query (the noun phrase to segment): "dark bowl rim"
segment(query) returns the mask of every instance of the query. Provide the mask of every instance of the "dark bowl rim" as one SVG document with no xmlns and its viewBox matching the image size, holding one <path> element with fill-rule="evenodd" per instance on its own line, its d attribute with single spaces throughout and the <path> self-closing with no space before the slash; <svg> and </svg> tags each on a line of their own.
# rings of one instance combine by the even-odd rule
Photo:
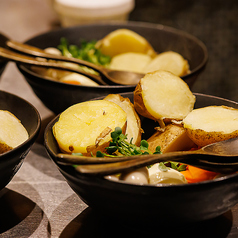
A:
<svg viewBox="0 0 238 238">
<path fill-rule="evenodd" d="M 23 101 L 29 105 L 34 111 L 37 117 L 37 123 L 36 128 L 32 134 L 32 135 L 29 136 L 29 138 L 18 146 L 9 151 L 6 152 L 2 154 L 0 154 L 0 160 L 6 159 L 10 158 L 7 156 L 14 153 L 18 153 L 16 152 L 22 149 L 21 148 L 28 144 L 37 137 L 40 131 L 41 125 L 41 118 L 39 113 L 37 109 L 28 101 L 22 98 L 21 97 L 9 92 L 2 90 L 0 90 L 0 93 L 4 93 L 12 96 L 19 99 L 19 100 Z"/>
<path fill-rule="evenodd" d="M 51 120 L 46 127 L 44 133 L 44 145 L 49 156 L 53 161 L 56 165 L 58 169 L 63 171 L 68 175 L 72 177 L 76 177 L 80 179 L 87 179 L 89 180 L 100 187 L 103 187 L 112 184 L 121 184 L 117 186 L 131 186 L 134 188 L 142 188 L 140 187 L 153 189 L 154 188 L 172 188 L 183 187 L 200 186 L 221 182 L 231 180 L 234 178 L 238 177 L 238 171 L 234 173 L 221 176 L 212 180 L 208 180 L 199 182 L 183 184 L 170 185 L 168 184 L 155 185 L 147 184 L 143 185 L 137 184 L 132 184 L 122 181 L 115 181 L 107 179 L 103 177 L 94 177 L 90 175 L 81 174 L 74 169 L 73 168 L 68 169 L 74 173 L 71 174 L 66 171 L 69 166 L 57 163 L 57 159 L 55 159 L 55 154 L 50 147 L 47 140 L 47 134 L 53 132 L 49 132 L 49 131 L 56 122 L 58 119 L 61 113 L 60 113 Z M 221 99 L 228 102 L 238 104 L 237 102 L 219 97 L 200 93 L 193 93 L 194 95 L 203 96 L 214 98 Z M 125 92 L 120 95 L 127 94 L 129 92 Z"/>
<path fill-rule="evenodd" d="M 4 38 L 9 39 L 11 38 L 6 34 L 1 31 L 0 32 L 0 36 L 1 34 Z"/>
<path fill-rule="evenodd" d="M 173 27 L 160 24 L 136 21 L 130 21 L 123 23 L 119 22 L 101 23 L 82 25 L 73 26 L 60 28 L 44 32 L 40 34 L 30 38 L 23 43 L 27 43 L 31 40 L 39 36 L 43 36 L 48 34 L 50 33 L 59 32 L 63 30 L 72 29 L 72 30 L 77 29 L 100 26 L 132 26 L 139 27 L 154 28 L 162 30 L 164 29 L 169 32 L 175 33 L 179 35 L 183 35 L 197 43 L 201 48 L 203 50 L 204 56 L 203 61 L 195 68 L 188 74 L 180 77 L 184 80 L 200 72 L 205 66 L 208 60 L 208 52 L 207 48 L 203 42 L 200 39 L 193 35 L 187 32 Z M 42 80 L 50 81 L 64 85 L 67 85 L 67 83 L 60 82 L 53 80 L 48 77 L 44 77 L 30 70 L 22 64 L 21 63 L 17 63 L 17 67 L 22 70 L 19 71 L 25 72 L 24 71 L 31 75 L 32 75 Z M 78 87 L 105 88 L 128 88 L 135 87 L 135 85 L 105 85 L 95 86 L 73 85 L 69 85 L 72 87 Z"/>
<path fill-rule="evenodd" d="M 1 67 L 1 68 L 5 68 L 9 61 L 5 59 L 1 59 L 0 63 Z M 5 42 L 9 40 L 11 38 L 9 36 L 1 31 L 0 32 L 0 37 L 3 37 L 5 40 Z"/>
</svg>

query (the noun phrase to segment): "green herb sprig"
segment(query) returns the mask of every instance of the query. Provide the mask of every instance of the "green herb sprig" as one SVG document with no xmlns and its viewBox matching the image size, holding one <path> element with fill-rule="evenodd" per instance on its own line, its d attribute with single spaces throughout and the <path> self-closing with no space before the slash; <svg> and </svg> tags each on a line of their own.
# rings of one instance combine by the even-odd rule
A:
<svg viewBox="0 0 238 238">
<path fill-rule="evenodd" d="M 81 44 L 79 46 L 75 45 L 70 45 L 65 37 L 61 38 L 60 43 L 58 46 L 58 48 L 64 56 L 68 57 L 72 57 L 84 60 L 92 63 L 97 65 L 106 66 L 110 63 L 112 57 L 102 54 L 100 50 L 95 47 L 96 41 L 92 41 L 88 42 L 84 40 L 81 40 Z"/>
<path fill-rule="evenodd" d="M 107 157 L 128 156 L 136 155 L 155 154 L 162 154 L 160 146 L 157 146 L 155 152 L 152 153 L 149 149 L 149 145 L 147 141 L 142 139 L 140 147 L 139 145 L 139 147 L 132 143 L 132 137 L 129 143 L 127 140 L 127 135 L 122 134 L 122 130 L 119 126 L 114 129 L 116 130 L 111 133 L 111 137 L 112 139 L 108 147 L 106 147 L 106 153 L 99 151 L 96 152 L 96 157 Z M 170 168 L 174 169 L 180 172 L 186 170 L 186 165 L 177 162 L 173 162 L 169 161 L 171 162 L 161 162 L 159 163 L 159 167 L 162 171 L 166 171 Z M 72 153 L 75 155 L 83 155 L 80 153 Z M 149 164 L 148 168 L 152 166 L 150 165 Z"/>
<path fill-rule="evenodd" d="M 132 143 L 132 137 L 129 143 L 127 140 L 127 135 L 122 134 L 122 130 L 120 127 L 116 127 L 114 131 L 111 134 L 111 136 L 112 140 L 109 145 L 106 149 L 107 153 L 102 153 L 104 152 L 98 151 L 96 154 L 97 157 L 112 156 L 114 157 L 116 154 L 118 157 L 118 152 L 120 157 L 120 155 L 127 156 L 137 155 L 154 154 L 161 154 L 160 146 L 157 146 L 155 152 L 153 153 L 148 149 L 149 145 L 147 141 L 142 139 L 141 143 L 140 147 L 139 147 Z"/>
<path fill-rule="evenodd" d="M 180 162 L 173 162 L 169 161 L 171 162 L 161 162 L 166 166 L 176 170 L 180 172 L 185 171 L 187 167 L 187 165 L 179 163 Z"/>
</svg>

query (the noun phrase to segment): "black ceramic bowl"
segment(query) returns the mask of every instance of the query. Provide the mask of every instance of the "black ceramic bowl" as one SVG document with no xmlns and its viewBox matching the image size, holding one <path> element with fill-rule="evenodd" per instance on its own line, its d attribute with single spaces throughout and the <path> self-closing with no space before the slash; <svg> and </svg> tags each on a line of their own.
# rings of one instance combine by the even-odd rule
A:
<svg viewBox="0 0 238 238">
<path fill-rule="evenodd" d="M 0 47 L 6 47 L 6 46 L 5 42 L 9 39 L 8 37 L 1 33 L 0 34 Z M 0 78 L 6 66 L 8 61 L 4 60 L 0 58 Z"/>
<path fill-rule="evenodd" d="M 28 132 L 29 135 L 29 139 L 17 147 L 7 152 L 0 155 L 0 190 L 4 188 L 11 180 L 18 170 L 23 162 L 23 161 L 37 137 L 39 132 L 41 123 L 40 116 L 37 110 L 29 103 L 23 99 L 19 97 L 4 91 L 0 91 L 0 110 L 7 110 L 14 114 L 21 122 Z"/>
<path fill-rule="evenodd" d="M 94 210 L 108 217 L 116 218 L 127 224 L 134 225 L 141 228 L 146 227 L 150 229 L 155 225 L 161 227 L 168 225 L 176 226 L 178 230 L 179 225 L 197 222 L 217 217 L 232 208 L 238 201 L 238 174 L 224 176 L 214 180 L 200 182 L 192 184 L 174 185 L 164 185 L 160 187 L 149 185 L 135 185 L 119 182 L 110 181 L 100 177 L 86 176 L 75 171 L 73 167 L 63 165 L 57 162 L 56 154 L 60 152 L 56 141 L 52 133 L 52 127 L 59 117 L 56 118 L 50 122 L 45 131 L 45 146 L 50 157 L 54 162 L 71 187 L 82 200 Z M 197 108 L 212 105 L 225 105 L 238 108 L 238 103 L 221 98 L 200 94 L 195 94 L 197 99 L 195 106 Z M 147 120 L 142 120 L 142 128 L 146 131 L 153 131 L 154 125 Z M 132 98 L 132 93 L 126 93 L 122 96 Z"/>
<path fill-rule="evenodd" d="M 68 28 L 64 28 L 49 32 L 35 37 L 27 41 L 26 43 L 43 49 L 47 47 L 56 47 L 59 45 L 61 36 L 67 38 L 70 44 L 80 44 L 80 39 L 91 40 L 99 40 L 114 30 L 121 28 L 126 28 L 134 31 L 146 38 L 151 44 L 157 52 L 172 50 L 181 54 L 184 58 L 188 60 L 191 69 L 191 73 L 183 77 L 182 77 L 188 84 L 191 88 L 199 74 L 205 67 L 207 60 L 207 50 L 203 43 L 195 37 L 182 31 L 161 25 L 130 22 L 128 23 L 117 23 L 79 26 Z M 18 65 L 19 69 L 24 76 L 35 93 L 48 108 L 57 114 L 61 112 L 71 105 L 76 103 L 112 93 L 132 92 L 136 86 L 100 86 L 92 87 L 76 85 L 72 85 L 54 81 L 45 78 L 33 72 L 23 65 Z"/>
</svg>

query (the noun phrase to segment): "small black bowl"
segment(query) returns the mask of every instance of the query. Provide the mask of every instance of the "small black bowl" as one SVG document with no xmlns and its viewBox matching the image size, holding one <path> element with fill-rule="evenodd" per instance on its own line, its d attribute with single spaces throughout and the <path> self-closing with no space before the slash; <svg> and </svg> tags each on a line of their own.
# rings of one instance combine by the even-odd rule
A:
<svg viewBox="0 0 238 238">
<path fill-rule="evenodd" d="M 50 158 L 52 159 L 70 186 L 80 198 L 94 210 L 108 217 L 121 220 L 123 223 L 142 228 L 151 228 L 155 225 L 160 227 L 167 226 L 176 226 L 194 223 L 217 217 L 232 208 L 238 201 L 238 173 L 221 177 L 214 180 L 205 181 L 191 184 L 173 185 L 163 185 L 158 187 L 151 185 L 136 185 L 120 182 L 110 181 L 100 177 L 87 176 L 79 173 L 73 167 L 60 164 L 57 160 L 56 154 L 60 152 L 56 141 L 52 133 L 52 128 L 59 116 L 58 116 L 48 124 L 45 133 L 45 146 Z M 238 108 L 238 103 L 217 97 L 201 94 L 196 94 L 196 101 L 195 108 L 213 105 L 226 105 L 231 107 Z M 153 131 L 154 125 L 147 120 L 142 120 L 142 127 L 144 131 Z M 121 96 L 133 99 L 133 93 L 125 93 Z"/>
<path fill-rule="evenodd" d="M 22 164 L 24 159 L 28 153 L 31 147 L 35 141 L 39 133 L 41 121 L 40 116 L 37 110 L 28 102 L 21 98 L 17 96 L 4 91 L 0 91 L 0 110 L 7 110 L 15 115 L 21 122 L 26 129 L 30 137 L 25 142 L 13 149 L 0 155 L 0 190 L 2 190 L 11 180 L 18 170 Z"/>
<path fill-rule="evenodd" d="M 6 46 L 5 42 L 6 44 L 6 42 L 9 38 L 3 34 L 1 32 L 0 35 L 0 47 L 1 47 L 5 48 Z M 4 60 L 0 58 L 0 78 L 8 62 L 7 60 Z"/>
<path fill-rule="evenodd" d="M 127 23 L 114 23 L 90 25 L 79 26 L 67 28 L 63 28 L 37 36 L 25 42 L 26 43 L 43 49 L 49 47 L 56 47 L 59 45 L 61 37 L 67 38 L 69 44 L 79 44 L 81 39 L 87 40 L 88 41 L 101 39 L 109 33 L 117 29 L 126 28 L 136 32 L 146 38 L 151 44 L 157 52 L 162 52 L 171 50 L 179 53 L 189 62 L 191 73 L 182 77 L 191 88 L 197 77 L 205 67 L 208 58 L 207 49 L 201 41 L 195 37 L 185 32 L 169 27 L 157 24 L 152 24 L 136 22 L 129 22 Z M 28 67 L 18 64 L 18 67 L 35 93 L 44 104 L 48 108 L 57 114 L 61 112 L 73 104 L 112 93 L 132 92 L 136 86 L 115 85 L 105 86 L 97 86 L 93 87 L 77 85 L 72 85 L 51 80 L 31 71 Z"/>
</svg>

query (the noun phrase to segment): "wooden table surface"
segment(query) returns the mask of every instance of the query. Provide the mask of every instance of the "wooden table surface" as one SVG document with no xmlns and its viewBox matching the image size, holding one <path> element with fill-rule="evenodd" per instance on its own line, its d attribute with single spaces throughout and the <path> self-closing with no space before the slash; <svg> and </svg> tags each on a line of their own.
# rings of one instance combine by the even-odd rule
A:
<svg viewBox="0 0 238 238">
<path fill-rule="evenodd" d="M 158 226 L 146 232 L 135 230 L 101 219 L 74 193 L 47 155 L 41 141 L 39 139 L 32 148 L 20 169 L 13 179 L 1 193 L 0 200 L 0 237 L 91 237 L 137 237 L 146 237 L 155 229 L 158 238 L 162 228 Z M 208 45 L 209 51 L 215 53 L 209 59 L 217 59 L 209 64 L 194 88 L 198 92 L 213 93 L 218 96 L 223 96 L 238 101 L 237 91 L 238 85 L 236 81 L 238 74 L 234 72 L 237 61 L 237 41 L 237 31 L 233 31 L 238 24 L 231 18 L 236 16 L 237 4 L 233 0 L 234 6 L 226 5 L 209 16 L 211 17 L 224 16 L 223 8 L 231 13 L 224 18 L 224 22 L 217 22 L 208 18 L 209 7 L 205 1 L 197 1 L 197 5 L 193 5 L 187 1 L 172 1 L 168 4 L 169 8 L 161 9 L 166 4 L 161 1 L 149 1 L 139 0 L 129 20 L 144 21 L 164 24 L 186 30 L 200 38 Z M 57 17 L 46 0 L 0 0 L 0 31 L 12 39 L 22 42 L 36 35 L 59 27 Z M 234 238 L 238 237 L 238 204 L 233 209 L 218 218 L 203 222 L 190 227 L 176 228 L 177 232 L 185 237 L 207 237 Z M 35 95 L 14 64 L 9 62 L 0 80 L 0 89 L 13 93 L 31 102 L 40 113 L 42 120 L 46 121 L 55 115 L 47 109 Z M 228 35 L 225 44 L 221 38 L 212 43 L 208 40 L 220 36 L 217 27 L 218 23 L 224 27 L 224 32 Z M 208 23 L 203 30 L 195 16 L 201 9 L 203 21 Z M 173 237 L 178 233 L 168 232 L 167 237 Z M 223 49 L 217 49 L 213 44 L 222 45 Z M 177 2 L 186 4 L 187 8 L 180 6 Z M 197 24 L 197 32 L 190 24 Z M 218 80 L 222 85 L 215 84 L 214 80 Z M 191 17 L 191 21 L 186 21 L 187 17 Z M 215 78 L 211 78 L 215 69 Z M 214 27 L 216 33 L 210 32 Z M 218 6 L 222 1 L 217 1 Z M 171 224 L 172 228 L 177 224 Z M 190 13 L 185 15 L 186 10 Z M 224 78 L 226 74 L 230 77 Z M 232 49 L 228 48 L 228 44 Z"/>
</svg>

